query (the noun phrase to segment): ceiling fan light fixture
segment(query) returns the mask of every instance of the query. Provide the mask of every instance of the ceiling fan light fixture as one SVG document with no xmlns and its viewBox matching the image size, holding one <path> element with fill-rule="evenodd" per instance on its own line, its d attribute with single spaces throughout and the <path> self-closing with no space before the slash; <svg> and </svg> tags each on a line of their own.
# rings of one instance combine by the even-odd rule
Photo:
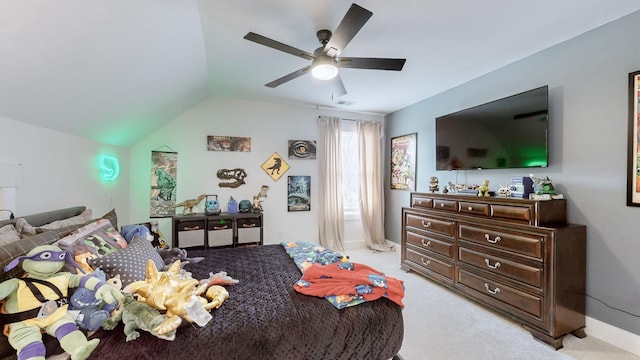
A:
<svg viewBox="0 0 640 360">
<path fill-rule="evenodd" d="M 311 73 L 313 77 L 319 80 L 329 80 L 335 78 L 338 74 L 338 70 L 335 59 L 331 58 L 327 56 L 318 56 L 313 60 L 312 66 Z"/>
</svg>

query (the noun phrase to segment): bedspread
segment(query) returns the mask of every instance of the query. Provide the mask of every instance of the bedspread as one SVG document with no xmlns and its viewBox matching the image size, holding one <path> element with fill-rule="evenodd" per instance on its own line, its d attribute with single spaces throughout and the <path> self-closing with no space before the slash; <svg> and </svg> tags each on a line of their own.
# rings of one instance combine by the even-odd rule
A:
<svg viewBox="0 0 640 360">
<path fill-rule="evenodd" d="M 324 299 L 298 293 L 292 287 L 302 274 L 281 245 L 267 245 L 262 247 L 189 251 L 189 257 L 203 256 L 206 260 L 185 266 L 197 280 L 207 278 L 210 272 L 226 271 L 233 278 L 240 280 L 239 284 L 227 286 L 230 298 L 219 308 L 211 312 L 213 319 L 203 327 L 185 323 L 178 330 L 174 341 L 161 340 L 143 331 L 140 338 L 126 343 L 122 323 L 112 331 L 100 330 L 91 337 L 101 338 L 101 343 L 89 359 L 200 359 L 204 358 L 231 359 L 390 359 L 400 350 L 403 337 L 403 321 L 401 307 L 386 298 L 339 310 Z"/>
</svg>

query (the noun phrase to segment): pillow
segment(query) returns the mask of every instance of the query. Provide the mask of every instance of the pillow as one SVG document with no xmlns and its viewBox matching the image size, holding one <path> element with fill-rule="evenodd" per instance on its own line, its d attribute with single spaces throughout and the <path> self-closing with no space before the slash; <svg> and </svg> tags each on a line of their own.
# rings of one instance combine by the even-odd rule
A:
<svg viewBox="0 0 640 360">
<path fill-rule="evenodd" d="M 6 245 L 21 239 L 20 233 L 17 231 L 13 224 L 10 224 L 0 228 L 0 245 Z"/>
<path fill-rule="evenodd" d="M 124 239 L 107 219 L 101 219 L 74 230 L 65 237 L 61 238 L 56 245 L 62 249 L 70 251 L 78 265 L 86 272 L 92 272 L 93 268 L 86 262 L 90 258 L 95 258 L 110 254 L 128 246 Z M 66 264 L 64 270 L 71 272 L 76 272 L 76 270 L 71 264 Z"/>
<path fill-rule="evenodd" d="M 108 219 L 116 230 L 118 227 L 117 215 L 115 209 L 113 209 L 101 217 L 101 219 Z"/>
<path fill-rule="evenodd" d="M 51 223 L 40 226 L 38 229 L 56 229 L 66 227 L 72 225 L 84 224 L 88 222 L 92 219 L 92 209 L 87 209 L 79 215 L 65 219 L 51 222 Z"/>
<path fill-rule="evenodd" d="M 164 266 L 164 261 L 148 240 L 138 236 L 135 236 L 127 248 L 118 251 L 114 253 L 97 258 L 87 260 L 88 264 L 95 269 L 99 267 L 111 278 L 120 275 L 123 288 L 135 281 L 143 281 L 146 277 L 146 268 L 147 260 L 152 259 L 157 269 L 162 270 Z"/>
</svg>

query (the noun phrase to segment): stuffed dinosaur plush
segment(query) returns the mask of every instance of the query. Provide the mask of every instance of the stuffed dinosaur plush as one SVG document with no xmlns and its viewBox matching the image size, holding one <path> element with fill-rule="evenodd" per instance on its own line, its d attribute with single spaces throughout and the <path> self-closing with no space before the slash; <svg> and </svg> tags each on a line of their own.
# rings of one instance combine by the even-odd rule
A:
<svg viewBox="0 0 640 360">
<path fill-rule="evenodd" d="M 77 288 L 70 299 L 69 311 L 73 313 L 77 313 L 75 323 L 82 329 L 93 331 L 97 330 L 101 327 L 102 323 L 111 317 L 111 312 L 116 309 L 118 304 L 107 304 L 103 301 L 96 298 L 96 291 L 86 288 Z M 108 284 L 114 286 L 112 282 L 107 281 L 105 272 L 97 268 L 94 272 L 88 275 Z M 119 287 L 116 288 L 121 290 L 121 282 Z"/>
<path fill-rule="evenodd" d="M 140 335 L 138 329 L 146 331 L 159 338 L 171 341 L 175 339 L 176 330 L 181 323 L 180 319 L 168 319 L 166 315 L 162 314 L 156 309 L 147 304 L 137 301 L 131 294 L 125 293 L 123 305 L 118 309 L 113 317 L 105 321 L 102 326 L 106 330 L 110 330 L 114 329 L 118 322 L 122 319 L 127 342 L 137 339 Z"/>
<path fill-rule="evenodd" d="M 4 313 L 0 314 L 0 322 L 6 324 L 5 333 L 8 329 L 8 341 L 17 352 L 19 360 L 33 359 L 38 360 L 45 360 L 46 350 L 42 340 L 42 331 L 57 338 L 63 350 L 71 355 L 72 360 L 85 360 L 99 344 L 99 339 L 88 340 L 82 331 L 78 329 L 73 317 L 68 311 L 68 289 L 78 287 L 96 290 L 95 298 L 111 304 L 124 300 L 120 291 L 111 286 L 102 286 L 106 283 L 94 277 L 61 271 L 67 260 L 79 270 L 79 265 L 74 261 L 71 253 L 52 245 L 43 245 L 33 249 L 24 256 L 17 257 L 4 268 L 5 273 L 22 263 L 22 268 L 26 273 L 24 278 L 13 278 L 0 283 L 0 300 L 4 299 Z"/>
</svg>

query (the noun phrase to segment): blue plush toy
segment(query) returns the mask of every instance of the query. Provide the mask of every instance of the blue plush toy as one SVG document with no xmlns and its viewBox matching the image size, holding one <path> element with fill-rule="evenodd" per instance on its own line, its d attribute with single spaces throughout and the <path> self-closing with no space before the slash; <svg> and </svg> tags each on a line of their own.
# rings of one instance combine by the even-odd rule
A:
<svg viewBox="0 0 640 360">
<path fill-rule="evenodd" d="M 105 321 L 111 317 L 111 312 L 117 308 L 118 303 L 108 304 L 103 301 L 96 299 L 95 294 L 95 290 L 91 290 L 84 288 L 77 288 L 70 299 L 70 304 L 69 308 L 70 312 L 79 311 L 75 321 L 79 327 L 88 331 L 94 331 L 99 329 Z M 101 269 L 97 269 L 92 273 L 87 276 L 95 277 L 106 283 L 106 275 Z"/>
</svg>

